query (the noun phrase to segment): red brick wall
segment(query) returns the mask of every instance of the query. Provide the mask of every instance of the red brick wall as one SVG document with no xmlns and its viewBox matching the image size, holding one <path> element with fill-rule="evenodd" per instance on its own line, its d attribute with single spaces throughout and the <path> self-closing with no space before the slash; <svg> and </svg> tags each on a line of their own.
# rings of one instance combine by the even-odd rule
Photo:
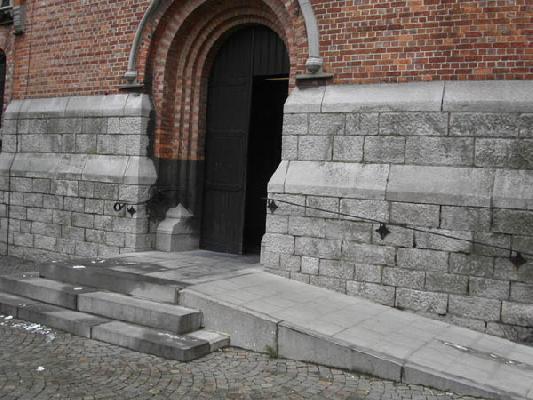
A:
<svg viewBox="0 0 533 400">
<path fill-rule="evenodd" d="M 531 42 L 533 31 L 533 7 L 529 0 L 502 1 L 498 0 L 465 1 L 449 0 L 419 0 L 397 1 L 363 0 L 314 0 L 313 4 L 322 34 L 321 49 L 325 57 L 326 69 L 335 74 L 335 82 L 342 83 L 444 79 L 533 79 L 533 49 Z M 16 65 L 14 69 L 13 94 L 14 98 L 98 94 L 117 91 L 127 64 L 127 57 L 136 28 L 150 0 L 86 0 L 28 1 L 26 34 L 16 38 Z M 307 52 L 305 36 L 296 37 L 298 59 L 292 62 L 300 68 Z M 292 15 L 295 28 L 303 24 L 296 10 Z M 286 2 L 287 8 L 292 8 L 296 0 Z"/>
<path fill-rule="evenodd" d="M 327 69 L 335 73 L 335 82 L 364 82 L 424 80 L 514 79 L 533 79 L 533 3 L 529 0 L 479 0 L 475 1 L 453 0 L 418 0 L 396 1 L 370 0 L 330 0 L 313 2 L 322 34 L 320 47 L 325 54 Z"/>
</svg>

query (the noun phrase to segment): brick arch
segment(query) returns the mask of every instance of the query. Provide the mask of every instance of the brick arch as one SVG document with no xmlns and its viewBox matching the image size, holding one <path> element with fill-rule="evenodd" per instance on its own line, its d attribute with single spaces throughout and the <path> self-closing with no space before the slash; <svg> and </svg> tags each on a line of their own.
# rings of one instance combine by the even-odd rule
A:
<svg viewBox="0 0 533 400">
<path fill-rule="evenodd" d="M 252 24 L 262 24 L 276 32 L 284 41 L 288 50 L 291 64 L 295 63 L 297 58 L 294 33 L 287 8 L 278 0 L 233 0 L 221 2 L 215 2 L 207 0 L 194 0 L 187 2 L 175 2 L 166 9 L 152 38 L 152 46 L 147 57 L 146 81 L 150 83 L 156 116 L 154 155 L 158 158 L 173 160 L 202 160 L 204 156 L 205 105 L 207 96 L 207 79 L 216 51 L 227 34 L 240 26 Z"/>
</svg>

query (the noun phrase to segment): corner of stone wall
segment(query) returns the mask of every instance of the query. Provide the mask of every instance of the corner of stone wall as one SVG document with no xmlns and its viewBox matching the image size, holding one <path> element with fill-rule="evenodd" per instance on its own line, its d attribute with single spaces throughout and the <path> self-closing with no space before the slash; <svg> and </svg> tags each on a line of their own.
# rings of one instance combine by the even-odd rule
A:
<svg viewBox="0 0 533 400">
<path fill-rule="evenodd" d="M 286 277 L 352 295 L 361 296 L 383 304 L 420 313 L 519 341 L 533 341 L 533 257 L 528 254 L 526 264 L 516 267 L 509 259 L 510 251 L 533 254 L 533 81 L 480 81 L 476 82 L 423 82 L 402 84 L 342 85 L 308 89 L 295 89 L 285 105 L 282 162 L 269 183 L 269 196 L 279 207 L 267 216 L 267 229 L 263 241 L 261 261 L 270 271 Z M 376 230 L 385 223 L 391 233 L 382 240 Z"/>
<path fill-rule="evenodd" d="M 23 100 L 10 102 L 5 115 L 2 130 L 3 149 L 0 155 L 0 235 L 0 250 L 12 255 L 28 258 L 93 257 L 108 257 L 126 252 L 151 249 L 154 244 L 154 234 L 150 229 L 150 223 L 145 204 L 139 204 L 149 199 L 157 174 L 153 161 L 148 156 L 149 138 L 148 125 L 151 109 L 150 99 L 147 95 L 123 94 L 123 95 L 71 97 Z M 127 212 L 128 206 L 119 211 L 114 210 L 115 203 L 135 204 L 135 215 Z"/>
</svg>

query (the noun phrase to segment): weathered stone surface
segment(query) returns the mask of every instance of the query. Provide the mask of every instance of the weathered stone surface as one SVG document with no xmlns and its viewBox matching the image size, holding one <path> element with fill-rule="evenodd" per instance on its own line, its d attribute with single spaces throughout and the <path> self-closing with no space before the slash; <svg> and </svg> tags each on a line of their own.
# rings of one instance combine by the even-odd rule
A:
<svg viewBox="0 0 533 400">
<path fill-rule="evenodd" d="M 370 243 L 372 236 L 372 225 L 367 223 L 362 223 L 345 220 L 338 220 L 332 219 L 326 221 L 326 238 L 333 239 L 340 239 L 365 243 Z"/>
<path fill-rule="evenodd" d="M 505 300 L 509 298 L 510 288 L 510 283 L 507 281 L 471 277 L 469 283 L 469 294 L 473 296 L 482 297 L 494 298 L 496 299 Z"/>
<path fill-rule="evenodd" d="M 365 165 L 356 163 L 299 161 L 290 161 L 286 172 L 285 185 L 285 193 L 303 194 L 334 197 L 376 199 L 384 199 L 389 171 L 389 165 Z"/>
<path fill-rule="evenodd" d="M 289 219 L 288 234 L 295 236 L 304 236 L 309 237 L 324 238 L 326 230 L 325 225 L 325 220 L 321 218 L 310 217 L 290 216 Z"/>
<path fill-rule="evenodd" d="M 322 197 L 312 196 L 307 196 L 306 203 L 307 208 L 306 211 L 306 215 L 309 216 L 329 218 L 338 218 L 339 204 L 339 198 Z"/>
<path fill-rule="evenodd" d="M 475 165 L 479 167 L 492 167 L 515 168 L 529 169 L 533 168 L 533 140 L 525 139 L 518 140 L 508 139 L 476 139 L 475 160 Z"/>
<path fill-rule="evenodd" d="M 533 283 L 533 260 L 529 259 L 527 263 L 523 265 L 519 268 L 512 264 L 508 257 L 503 258 L 495 258 L 494 274 L 494 278 L 499 279 L 505 280 L 518 281 L 528 283 Z"/>
<path fill-rule="evenodd" d="M 295 247 L 294 251 L 296 255 L 336 259 L 340 258 L 341 254 L 341 240 L 336 240 L 320 239 L 304 237 L 295 237 Z"/>
<path fill-rule="evenodd" d="M 416 203 L 425 203 L 445 205 L 483 207 L 489 207 L 491 203 L 493 176 L 494 172 L 486 169 L 418 166 L 408 166 L 392 165 L 385 199 L 389 200 Z"/>
<path fill-rule="evenodd" d="M 351 241 L 344 241 L 342 245 L 342 258 L 348 260 L 355 262 L 357 264 L 368 264 L 391 265 L 395 264 L 396 249 L 390 247 L 362 244 Z"/>
<path fill-rule="evenodd" d="M 391 202 L 390 220 L 392 223 L 405 224 L 427 227 L 438 227 L 440 218 L 440 207 L 436 205 L 405 203 Z"/>
<path fill-rule="evenodd" d="M 450 135 L 455 136 L 497 137 L 511 137 L 518 136 L 519 130 L 519 119 L 518 114 L 496 113 L 484 113 L 451 113 L 450 118 Z"/>
<path fill-rule="evenodd" d="M 487 324 L 486 333 L 491 335 L 503 337 L 515 342 L 529 344 L 530 346 L 533 342 L 533 328 L 516 326 L 512 325 L 503 324 L 495 322 L 488 322 Z"/>
<path fill-rule="evenodd" d="M 446 88 L 443 100 L 442 107 L 444 111 L 449 111 L 480 112 L 484 113 L 491 112 L 531 112 L 533 102 L 533 98 L 530 81 L 519 81 L 501 80 L 499 81 L 476 81 L 446 82 Z"/>
<path fill-rule="evenodd" d="M 322 112 L 365 112 L 388 111 L 440 111 L 444 89 L 444 82 L 412 82 L 414 83 L 396 84 L 376 84 L 354 85 L 332 85 L 326 87 L 324 98 L 322 102 Z"/>
<path fill-rule="evenodd" d="M 379 113 L 351 113 L 346 115 L 346 128 L 345 135 L 356 135 L 369 136 L 378 134 L 378 127 L 379 123 L 378 119 Z"/>
<path fill-rule="evenodd" d="M 282 136 L 282 160 L 297 160 L 298 156 L 298 136 Z"/>
<path fill-rule="evenodd" d="M 425 277 L 425 273 L 421 271 L 409 270 L 405 269 L 385 267 L 383 270 L 382 283 L 386 285 L 398 287 L 410 288 L 417 289 L 422 289 L 424 286 Z"/>
<path fill-rule="evenodd" d="M 382 280 L 382 272 L 383 268 L 381 265 L 363 264 L 355 264 L 355 280 L 359 281 L 368 282 L 380 283 Z"/>
<path fill-rule="evenodd" d="M 280 266 L 283 270 L 288 271 L 297 272 L 301 271 L 301 257 L 288 254 L 280 254 Z"/>
<path fill-rule="evenodd" d="M 533 284 L 527 284 L 519 282 L 511 282 L 510 300 L 516 302 L 533 304 Z"/>
<path fill-rule="evenodd" d="M 319 265 L 319 275 L 332 277 L 344 280 L 353 280 L 355 271 L 355 265 L 351 263 L 346 262 L 337 260 L 331 260 L 321 259 Z"/>
<path fill-rule="evenodd" d="M 429 113 L 405 112 L 397 112 L 395 113 L 381 113 L 379 123 L 380 135 L 422 136 L 437 136 L 446 135 L 447 129 L 448 117 L 446 113 L 434 112 Z"/>
<path fill-rule="evenodd" d="M 329 136 L 300 136 L 298 139 L 298 159 L 303 161 L 310 160 L 318 160 L 316 161 L 332 160 L 333 138 Z"/>
<path fill-rule="evenodd" d="M 270 233 L 266 233 L 263 237 L 262 242 L 262 246 L 266 248 L 267 250 L 279 253 L 288 254 L 292 254 L 294 251 L 294 237 L 289 235 L 276 234 Z"/>
<path fill-rule="evenodd" d="M 473 165 L 474 157 L 474 140 L 469 138 L 433 137 L 408 137 L 406 142 L 405 153 L 405 163 L 410 164 L 435 165 L 464 166 L 469 166 Z"/>
<path fill-rule="evenodd" d="M 288 228 L 289 216 L 283 216 L 268 214 L 266 220 L 266 232 L 271 233 L 275 233 L 288 234 Z"/>
<path fill-rule="evenodd" d="M 386 163 L 404 163 L 405 159 L 405 138 L 390 136 L 380 136 L 376 137 L 366 137 L 364 147 L 364 158 L 365 162 Z"/>
<path fill-rule="evenodd" d="M 500 208 L 533 209 L 533 170 L 512 170 L 500 169 L 496 171 L 493 193 L 493 207 Z"/>
<path fill-rule="evenodd" d="M 306 135 L 308 132 L 308 124 L 309 126 L 308 114 L 304 113 L 298 113 L 294 114 L 288 113 L 284 113 L 283 130 L 283 135 Z"/>
<path fill-rule="evenodd" d="M 529 304 L 523 304 L 508 302 L 504 301 L 502 307 L 502 321 L 505 323 L 527 327 L 533 326 L 533 305 Z"/>
<path fill-rule="evenodd" d="M 439 293 L 435 293 L 405 288 L 398 288 L 396 295 L 396 307 L 404 308 L 415 311 L 420 311 L 429 312 L 437 314 L 445 314 L 448 300 L 448 295 Z"/>
<path fill-rule="evenodd" d="M 443 229 L 461 231 L 489 231 L 491 226 L 491 213 L 490 209 L 486 208 L 459 207 L 443 206 L 441 212 L 441 223 L 440 227 Z"/>
<path fill-rule="evenodd" d="M 520 115 L 520 121 L 519 136 L 522 137 L 533 137 L 533 113 L 525 113 Z"/>
<path fill-rule="evenodd" d="M 511 241 L 511 235 L 507 234 L 496 233 L 486 232 L 474 232 L 474 239 L 475 241 L 473 249 L 473 253 L 476 254 L 488 256 L 504 256 L 508 255 Z"/>
<path fill-rule="evenodd" d="M 448 309 L 450 313 L 469 318 L 480 319 L 487 321 L 497 321 L 500 319 L 501 303 L 499 300 L 477 297 L 450 295 L 449 298 L 449 304 Z"/>
<path fill-rule="evenodd" d="M 365 282 L 351 281 L 347 281 L 346 286 L 346 294 L 353 296 L 358 296 L 366 298 L 378 303 L 390 306 L 394 305 L 395 298 L 395 294 L 396 288 L 389 286 L 384 286 L 380 284 L 376 284 Z"/>
<path fill-rule="evenodd" d="M 369 222 L 388 222 L 389 218 L 389 206 L 388 202 L 379 200 L 362 200 L 342 199 L 340 203 L 340 212 L 351 217 L 343 217 L 352 219 L 356 221 Z"/>
<path fill-rule="evenodd" d="M 341 137 L 335 137 L 334 140 L 333 156 L 333 160 L 338 161 L 349 161 L 358 162 L 362 161 L 363 157 L 363 148 L 365 140 L 364 137 L 356 136 L 345 136 Z"/>
<path fill-rule="evenodd" d="M 339 279 L 331 277 L 321 276 L 310 276 L 310 283 L 313 285 L 326 288 L 332 290 L 342 293 L 346 293 L 346 281 L 343 279 Z"/>
<path fill-rule="evenodd" d="M 493 231 L 496 232 L 524 235 L 533 235 L 533 211 L 498 209 L 493 210 Z"/>
<path fill-rule="evenodd" d="M 400 268 L 412 269 L 424 271 L 436 271 L 447 272 L 448 268 L 448 263 L 449 253 L 440 251 L 420 249 L 400 248 L 398 251 L 397 263 Z"/>
<path fill-rule="evenodd" d="M 490 257 L 453 253 L 450 254 L 449 267 L 449 272 L 456 274 L 479 276 L 480 277 L 490 277 L 493 275 L 494 263 L 494 259 Z"/>
<path fill-rule="evenodd" d="M 436 272 L 430 271 L 426 273 L 426 279 L 425 288 L 430 291 L 434 291 L 441 292 L 457 294 L 467 294 L 468 286 L 468 277 L 466 276 L 441 272 Z"/>
<path fill-rule="evenodd" d="M 470 241 L 474 238 L 472 232 L 456 231 L 450 231 L 439 229 L 429 229 L 424 232 L 416 231 L 414 236 L 415 236 L 416 248 L 426 249 L 443 250 L 445 251 L 470 253 L 472 246 Z"/>
<path fill-rule="evenodd" d="M 309 114 L 309 135 L 329 135 L 331 136 L 344 135 L 345 124 L 346 114 L 342 113 L 334 113 L 330 114 L 318 113 Z"/>
<path fill-rule="evenodd" d="M 301 271 L 304 273 L 314 275 L 318 275 L 319 271 L 319 258 L 314 257 L 302 256 L 301 265 Z"/>
</svg>

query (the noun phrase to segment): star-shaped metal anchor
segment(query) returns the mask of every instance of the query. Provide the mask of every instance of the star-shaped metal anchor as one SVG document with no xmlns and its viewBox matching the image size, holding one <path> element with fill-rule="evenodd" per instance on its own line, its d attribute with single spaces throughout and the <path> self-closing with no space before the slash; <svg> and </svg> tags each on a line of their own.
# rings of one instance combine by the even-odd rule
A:
<svg viewBox="0 0 533 400">
<path fill-rule="evenodd" d="M 273 213 L 279 208 L 275 202 L 274 200 L 270 199 L 268 201 L 268 206 L 267 206 L 271 212 L 272 213 Z"/>
<path fill-rule="evenodd" d="M 391 233 L 390 231 L 385 224 L 380 224 L 380 227 L 375 231 L 380 234 L 381 240 L 383 240 Z"/>
<path fill-rule="evenodd" d="M 511 255 L 509 258 L 512 263 L 517 267 L 519 267 L 527 263 L 527 261 L 522 255 L 520 252 L 516 252 L 516 255 Z"/>
</svg>

